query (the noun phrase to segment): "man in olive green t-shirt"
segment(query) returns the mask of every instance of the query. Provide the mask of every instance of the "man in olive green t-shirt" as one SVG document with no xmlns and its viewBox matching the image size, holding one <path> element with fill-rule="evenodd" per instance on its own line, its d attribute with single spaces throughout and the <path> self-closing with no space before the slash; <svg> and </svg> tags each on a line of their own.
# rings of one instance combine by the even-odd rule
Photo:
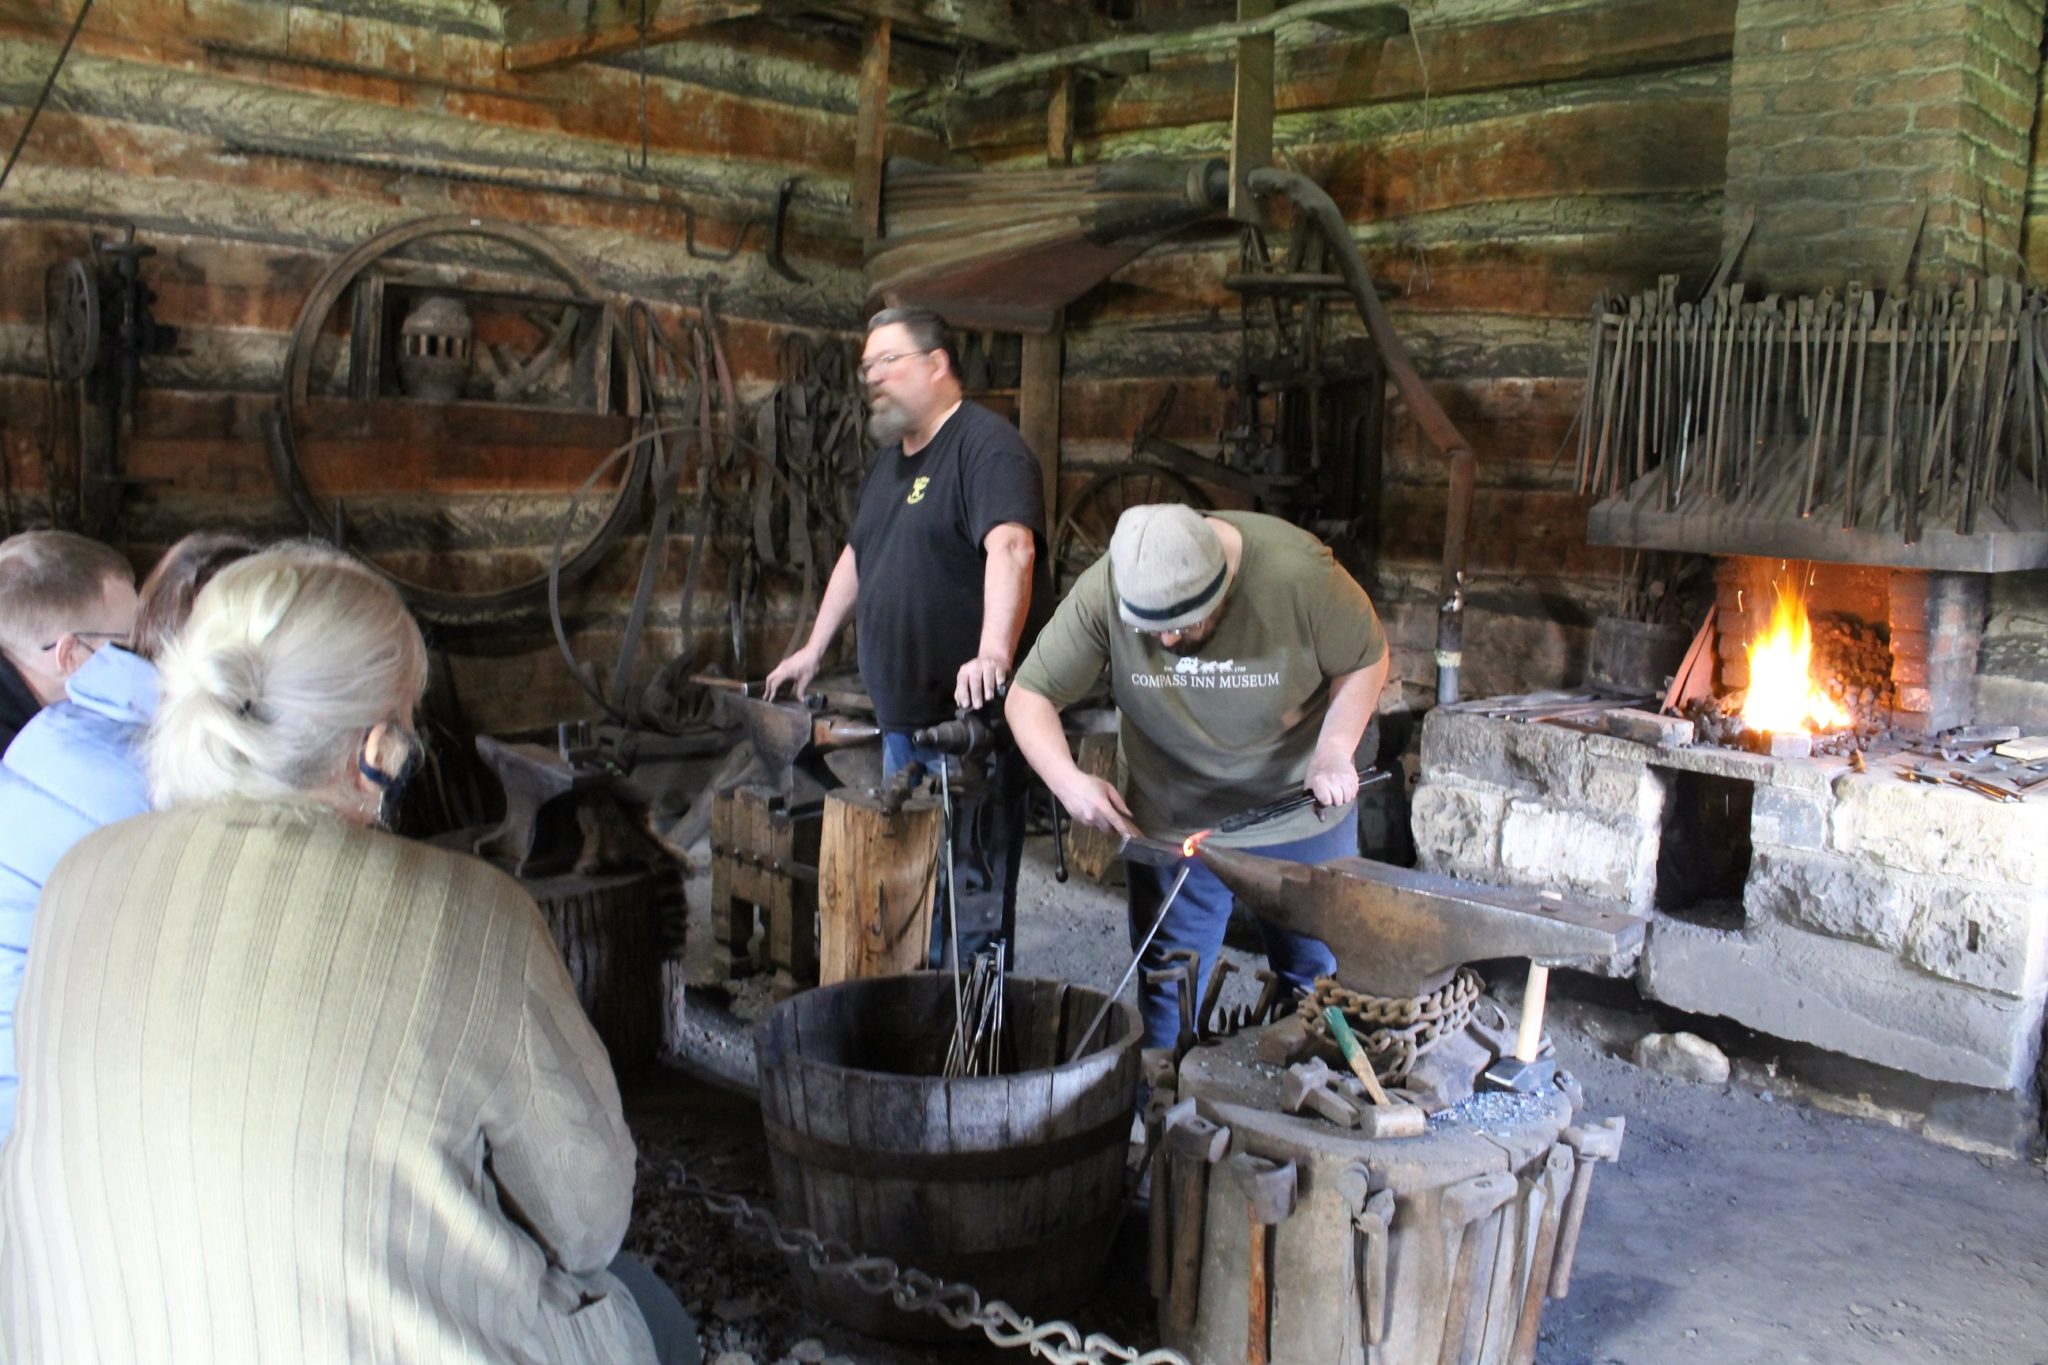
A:
<svg viewBox="0 0 2048 1365">
<path fill-rule="evenodd" d="M 1356 752 L 1388 673 L 1387 645 L 1369 597 L 1317 538 L 1277 518 L 1251 513 L 1200 513 L 1181 505 L 1131 507 L 1119 520 L 1108 555 L 1087 570 L 1059 606 L 1015 677 L 1004 709 L 1019 748 L 1076 822 L 1115 832 L 1178 841 L 1235 813 L 1306 787 L 1319 804 L 1215 842 L 1297 861 L 1319 862 L 1356 853 Z M 1211 872 L 1197 862 L 1147 954 L 1147 967 L 1160 968 L 1171 948 L 1197 949 L 1205 981 L 1221 945 L 1233 898 Z M 1106 669 L 1119 715 L 1121 787 L 1080 771 L 1069 750 L 1057 713 L 1082 698 Z M 1267 957 L 1287 985 L 1303 991 L 1336 965 L 1325 945 L 1260 921 Z M 1175 869 L 1126 865 L 1133 946 L 1150 928 Z M 1171 1046 L 1177 1029 L 1176 1007 L 1163 990 L 1147 986 L 1140 994 L 1146 1046 Z"/>
</svg>

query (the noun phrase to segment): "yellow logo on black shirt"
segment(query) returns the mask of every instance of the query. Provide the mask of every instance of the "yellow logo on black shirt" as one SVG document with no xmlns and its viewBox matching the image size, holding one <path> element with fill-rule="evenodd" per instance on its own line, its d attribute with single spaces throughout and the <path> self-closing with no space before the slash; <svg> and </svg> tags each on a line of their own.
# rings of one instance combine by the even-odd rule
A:
<svg viewBox="0 0 2048 1365">
<path fill-rule="evenodd" d="M 929 476 L 921 476 L 915 479 L 912 489 L 905 500 L 907 504 L 917 504 L 923 499 L 927 486 L 930 481 Z"/>
</svg>

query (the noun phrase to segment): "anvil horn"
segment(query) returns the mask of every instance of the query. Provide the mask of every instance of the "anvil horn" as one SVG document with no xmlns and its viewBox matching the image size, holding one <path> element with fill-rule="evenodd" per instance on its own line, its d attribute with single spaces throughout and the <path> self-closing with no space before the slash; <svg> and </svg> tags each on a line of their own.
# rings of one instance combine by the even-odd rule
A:
<svg viewBox="0 0 2048 1365">
<path fill-rule="evenodd" d="M 1637 916 L 1547 892 L 1489 886 L 1358 858 L 1344 858 L 1312 866 L 1204 844 L 1196 855 L 1248 906 L 1274 924 L 1324 941 L 1337 959 L 1337 982 L 1351 989 L 1382 996 L 1414 997 L 1440 988 L 1463 963 L 1494 958 L 1527 958 L 1548 966 L 1566 966 L 1633 953 L 1640 948 L 1646 921 Z"/>
</svg>

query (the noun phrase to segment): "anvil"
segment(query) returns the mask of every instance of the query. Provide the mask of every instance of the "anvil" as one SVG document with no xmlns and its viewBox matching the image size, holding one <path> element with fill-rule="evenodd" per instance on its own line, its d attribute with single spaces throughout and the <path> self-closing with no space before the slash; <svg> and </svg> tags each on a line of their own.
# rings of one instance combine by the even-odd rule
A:
<svg viewBox="0 0 2048 1365">
<path fill-rule="evenodd" d="M 1323 941 L 1337 958 L 1336 981 L 1350 989 L 1379 996 L 1416 997 L 1439 989 L 1463 963 L 1494 958 L 1524 958 L 1552 967 L 1631 952 L 1642 943 L 1645 921 L 1637 916 L 1531 890 L 1495 887 L 1352 856 L 1311 866 L 1205 844 L 1195 854 L 1248 906 L 1273 923 Z"/>
</svg>

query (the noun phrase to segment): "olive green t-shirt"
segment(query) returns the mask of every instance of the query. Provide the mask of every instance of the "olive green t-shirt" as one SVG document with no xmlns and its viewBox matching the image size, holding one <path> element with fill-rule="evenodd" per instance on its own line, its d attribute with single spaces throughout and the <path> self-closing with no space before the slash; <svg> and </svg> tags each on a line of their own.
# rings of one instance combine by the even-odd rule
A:
<svg viewBox="0 0 2048 1365">
<path fill-rule="evenodd" d="M 1215 633 L 1196 656 L 1178 656 L 1122 621 L 1108 555 L 1086 570 L 1059 606 L 1016 675 L 1015 683 L 1064 708 L 1080 700 L 1106 669 L 1119 715 L 1119 755 L 1124 795 L 1140 828 L 1154 837 L 1180 839 L 1237 812 L 1300 791 L 1330 700 L 1330 679 L 1376 664 L 1387 652 L 1383 631 L 1368 596 L 1319 539 L 1281 519 L 1251 512 L 1209 513 L 1240 531 L 1243 554 Z M 1311 807 L 1231 836 L 1215 836 L 1219 845 L 1262 846 L 1309 837 L 1327 825 Z"/>
</svg>

